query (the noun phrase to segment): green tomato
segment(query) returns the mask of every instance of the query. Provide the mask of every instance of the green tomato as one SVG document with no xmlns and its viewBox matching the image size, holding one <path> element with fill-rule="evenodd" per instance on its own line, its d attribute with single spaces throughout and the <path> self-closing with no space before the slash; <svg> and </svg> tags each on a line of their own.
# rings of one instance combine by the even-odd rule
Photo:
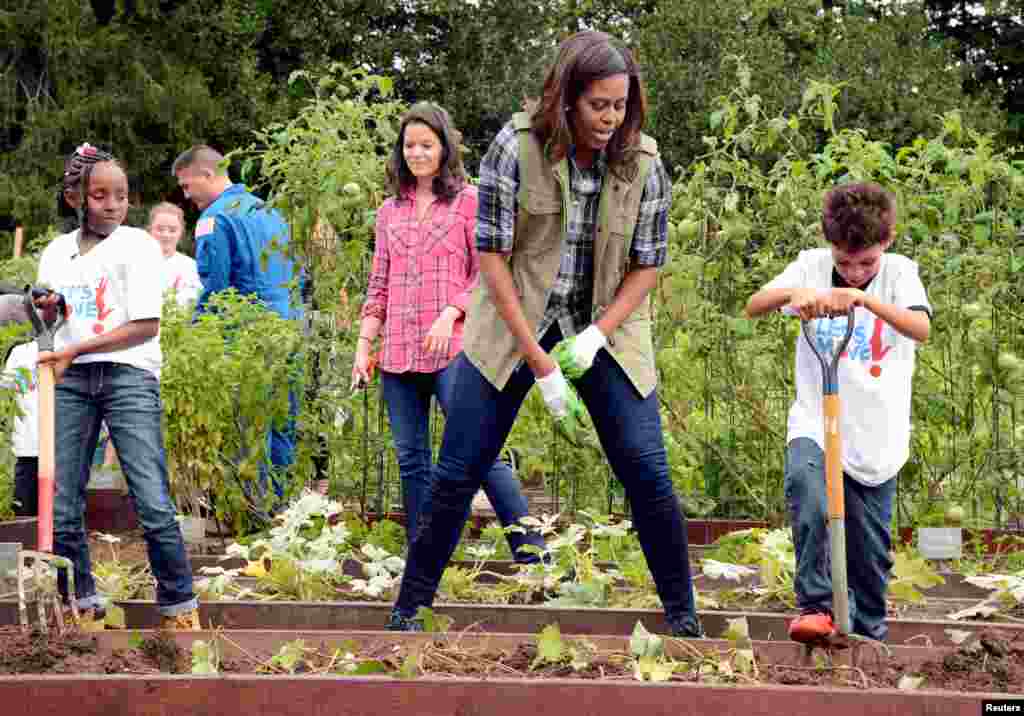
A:
<svg viewBox="0 0 1024 716">
<path fill-rule="evenodd" d="M 1007 372 L 1019 372 L 1024 366 L 1020 358 L 1009 352 L 1003 352 L 998 355 L 997 364 L 1000 369 Z"/>
<path fill-rule="evenodd" d="M 977 303 L 969 303 L 963 305 L 961 309 L 962 314 L 966 319 L 971 320 L 979 318 L 983 315 L 984 311 L 983 307 Z"/>
<path fill-rule="evenodd" d="M 698 221 L 691 219 L 687 219 L 677 224 L 677 230 L 683 239 L 691 239 L 696 238 L 700 230 L 700 224 Z"/>
<path fill-rule="evenodd" d="M 362 190 L 358 183 L 353 182 L 349 182 L 343 186 L 342 191 L 345 195 L 354 197 L 362 194 Z"/>
</svg>

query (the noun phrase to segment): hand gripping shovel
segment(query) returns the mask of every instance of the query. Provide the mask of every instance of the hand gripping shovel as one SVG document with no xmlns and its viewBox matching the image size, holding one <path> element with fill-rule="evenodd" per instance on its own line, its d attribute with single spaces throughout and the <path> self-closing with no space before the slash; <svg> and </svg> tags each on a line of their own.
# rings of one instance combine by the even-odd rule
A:
<svg viewBox="0 0 1024 716">
<path fill-rule="evenodd" d="M 60 596 L 49 588 L 52 568 L 67 569 L 70 610 L 74 621 L 78 620 L 72 563 L 68 558 L 53 555 L 53 507 L 55 487 L 55 427 L 54 414 L 55 376 L 53 366 L 48 364 L 38 366 L 39 432 L 37 550 L 20 550 L 18 556 L 18 570 L 17 583 L 20 625 L 24 631 L 31 629 L 28 614 L 27 594 L 34 594 L 40 631 L 47 632 L 46 601 L 52 601 L 58 633 L 65 632 L 65 622 Z M 47 290 L 26 288 L 22 291 L 0 284 L 0 293 L 7 303 L 14 292 L 22 293 L 22 308 L 30 323 L 40 351 L 53 351 L 56 332 L 65 321 L 66 309 L 62 296 L 56 307 L 56 319 L 51 323 L 45 321 L 33 304 L 33 299 L 51 294 Z M 18 316 L 17 311 L 11 309 L 10 316 Z"/>
<path fill-rule="evenodd" d="M 844 483 L 842 464 L 842 445 L 839 425 L 840 417 L 840 407 L 838 371 L 839 361 L 850 341 L 855 326 L 854 309 L 850 308 L 846 315 L 847 321 L 845 333 L 840 337 L 830 331 L 827 345 L 819 346 L 813 334 L 812 321 L 802 321 L 803 336 L 822 367 L 827 510 L 829 526 L 831 576 L 833 595 L 833 614 L 837 628 L 837 634 L 829 640 L 836 646 L 844 645 L 851 631 L 848 589 L 845 522 Z M 795 315 L 790 309 L 787 314 Z"/>
</svg>

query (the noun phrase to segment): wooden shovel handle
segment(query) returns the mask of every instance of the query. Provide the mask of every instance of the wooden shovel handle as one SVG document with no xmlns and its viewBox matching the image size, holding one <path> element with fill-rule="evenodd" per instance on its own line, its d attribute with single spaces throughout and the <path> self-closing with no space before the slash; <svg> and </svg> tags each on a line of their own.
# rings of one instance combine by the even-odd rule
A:
<svg viewBox="0 0 1024 716">
<path fill-rule="evenodd" d="M 38 505 L 37 536 L 38 552 L 53 553 L 53 511 L 55 487 L 55 377 L 53 364 L 43 364 L 38 367 L 39 429 Z"/>
<path fill-rule="evenodd" d="M 842 461 L 842 445 L 839 425 L 840 413 L 840 400 L 837 394 L 824 396 L 823 412 L 824 414 L 826 486 L 829 517 L 843 519 L 845 514 Z"/>
</svg>

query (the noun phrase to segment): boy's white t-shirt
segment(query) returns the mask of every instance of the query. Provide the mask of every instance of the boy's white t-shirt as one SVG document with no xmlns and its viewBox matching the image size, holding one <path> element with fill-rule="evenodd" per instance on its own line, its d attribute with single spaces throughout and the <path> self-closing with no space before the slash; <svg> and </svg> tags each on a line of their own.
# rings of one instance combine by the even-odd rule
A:
<svg viewBox="0 0 1024 716">
<path fill-rule="evenodd" d="M 839 362 L 840 432 L 843 446 L 842 465 L 848 476 L 867 486 L 877 486 L 896 476 L 909 457 L 912 377 L 914 371 L 916 342 L 899 334 L 890 325 L 864 308 L 856 308 L 855 328 L 846 352 Z M 796 359 L 796 399 L 789 412 L 787 443 L 799 438 L 810 438 L 824 449 L 822 367 L 801 332 L 797 342 Z M 915 262 L 903 255 L 882 254 L 881 269 L 863 291 L 883 302 L 902 308 L 922 307 L 932 312 Z M 829 289 L 833 287 L 833 264 L 831 248 L 804 250 L 781 274 L 766 285 L 766 289 L 789 288 Z M 833 335 L 845 335 L 847 318 L 815 320 L 812 331 L 820 346 Z"/>
<path fill-rule="evenodd" d="M 41 255 L 38 276 L 40 282 L 63 294 L 71 312 L 67 322 L 56 332 L 56 350 L 88 340 L 135 320 L 160 318 L 162 309 L 163 257 L 158 245 L 147 232 L 136 228 L 121 226 L 83 256 L 78 254 L 77 231 L 59 236 L 46 247 Z M 162 359 L 158 334 L 136 346 L 117 351 L 81 354 L 73 363 L 111 362 L 131 365 L 149 371 L 159 378 Z"/>
<path fill-rule="evenodd" d="M 7 387 L 13 387 L 17 393 L 17 402 L 22 414 L 14 420 L 12 435 L 12 446 L 14 455 L 18 457 L 38 457 L 38 369 L 37 365 L 38 351 L 37 342 L 32 342 L 16 346 L 11 350 L 6 363 L 2 384 Z"/>
<path fill-rule="evenodd" d="M 171 290 L 176 291 L 176 299 L 179 305 L 184 306 L 188 303 L 196 301 L 202 289 L 202 284 L 198 274 L 196 261 L 187 255 L 177 252 L 163 260 L 163 289 L 165 293 Z"/>
</svg>

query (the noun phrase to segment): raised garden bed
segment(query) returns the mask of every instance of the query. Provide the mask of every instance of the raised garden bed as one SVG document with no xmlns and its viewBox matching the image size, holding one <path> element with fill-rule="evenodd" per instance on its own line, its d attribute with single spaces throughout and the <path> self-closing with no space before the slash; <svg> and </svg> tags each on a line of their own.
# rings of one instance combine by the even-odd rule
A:
<svg viewBox="0 0 1024 716">
<path fill-rule="evenodd" d="M 0 521 L 0 542 L 11 543 L 21 543 L 23 549 L 35 549 L 37 545 L 37 518 L 18 518 L 7 521 Z"/>
<path fill-rule="evenodd" d="M 126 491 L 118 489 L 89 489 L 86 493 L 86 511 L 85 520 L 88 531 L 119 532 L 132 530 L 139 527 L 138 520 L 131 498 Z"/>
<path fill-rule="evenodd" d="M 632 609 L 560 608 L 533 606 L 438 604 L 435 611 L 453 619 L 453 629 L 463 629 L 475 625 L 488 632 L 532 634 L 548 624 L 557 623 L 565 634 L 629 635 L 638 620 L 654 632 L 667 633 L 668 629 L 661 610 Z M 381 602 L 277 602 L 226 601 L 200 603 L 202 624 L 232 629 L 360 630 L 381 631 L 389 617 L 392 604 Z M 949 630 L 977 632 L 994 627 L 994 622 L 888 619 L 890 644 L 952 645 Z M 701 611 L 700 616 L 706 632 L 713 636 L 724 633 L 729 619 L 744 617 L 748 619 L 751 639 L 786 641 L 787 627 L 794 614 L 729 611 Z M 125 611 L 125 624 L 128 629 L 149 629 L 157 627 L 158 614 L 155 602 L 132 600 L 118 603 Z M 17 602 L 0 600 L 0 626 L 17 625 Z M 1024 638 L 1024 624 L 997 624 L 999 628 Z"/>
<path fill-rule="evenodd" d="M 756 668 L 725 667 L 739 654 L 733 641 L 665 641 L 661 663 L 672 662 L 664 683 L 640 683 L 635 676 L 638 661 L 628 638 L 594 637 L 585 641 L 559 640 L 574 654 L 542 659 L 537 637 L 471 634 L 425 635 L 264 631 L 254 632 L 151 634 L 104 633 L 48 642 L 19 635 L 0 635 L 5 670 L 43 671 L 54 675 L 19 674 L 0 678 L 0 699 L 11 713 L 56 714 L 244 713 L 248 715 L 405 714 L 487 715 L 584 713 L 602 716 L 641 710 L 643 714 L 742 713 L 752 716 L 843 714 L 981 714 L 984 700 L 1005 699 L 1024 684 L 1024 648 L 999 634 L 990 634 L 967 650 L 894 647 L 888 657 L 856 651 L 841 652 L 833 662 L 808 664 L 800 646 L 781 643 L 750 643 Z M 195 639 L 217 643 L 217 676 L 167 675 L 190 670 L 190 649 Z M 368 665 L 381 676 L 338 676 Z M 986 668 L 970 668 L 980 649 L 986 653 Z M 923 678 L 919 688 L 907 690 L 904 677 Z M 81 675 L 99 671 L 103 676 Z"/>
</svg>

